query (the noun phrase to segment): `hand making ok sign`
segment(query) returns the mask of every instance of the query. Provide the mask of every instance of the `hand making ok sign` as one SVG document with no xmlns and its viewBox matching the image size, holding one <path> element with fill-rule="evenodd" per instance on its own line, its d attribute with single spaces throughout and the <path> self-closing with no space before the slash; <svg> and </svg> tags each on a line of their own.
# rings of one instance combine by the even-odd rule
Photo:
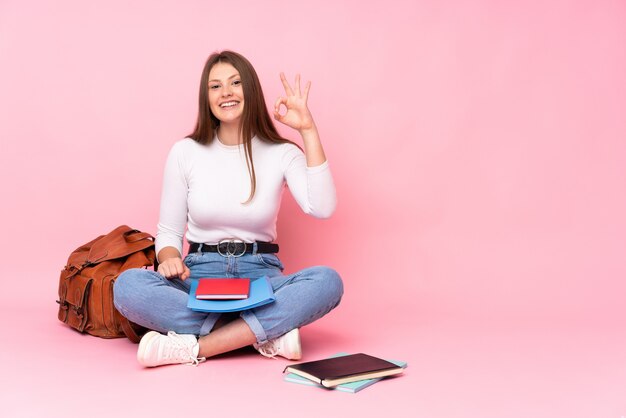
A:
<svg viewBox="0 0 626 418">
<path fill-rule="evenodd" d="M 274 110 L 274 118 L 278 121 L 288 126 L 301 132 L 310 129 L 314 127 L 314 122 L 311 114 L 307 106 L 308 95 L 310 90 L 311 82 L 307 82 L 303 93 L 301 92 L 300 81 L 300 74 L 296 74 L 295 85 L 295 90 L 291 88 L 284 74 L 281 71 L 280 76 L 287 97 L 280 97 L 276 100 Z M 285 105 L 286 112 L 281 115 L 281 105 Z"/>
</svg>

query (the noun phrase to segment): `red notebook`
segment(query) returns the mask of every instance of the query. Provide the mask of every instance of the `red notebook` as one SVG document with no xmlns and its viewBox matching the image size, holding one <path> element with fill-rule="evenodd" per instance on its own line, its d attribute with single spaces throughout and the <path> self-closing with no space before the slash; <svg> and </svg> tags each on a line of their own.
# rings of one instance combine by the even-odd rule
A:
<svg viewBox="0 0 626 418">
<path fill-rule="evenodd" d="M 250 278 L 199 278 L 196 294 L 196 299 L 222 299 L 226 300 L 233 299 L 245 299 L 249 297 L 250 285 Z"/>
</svg>

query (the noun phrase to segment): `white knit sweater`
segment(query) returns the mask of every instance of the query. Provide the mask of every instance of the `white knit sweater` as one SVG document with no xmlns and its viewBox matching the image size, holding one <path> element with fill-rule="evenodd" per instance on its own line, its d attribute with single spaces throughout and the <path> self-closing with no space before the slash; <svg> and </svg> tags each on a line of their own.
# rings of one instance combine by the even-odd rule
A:
<svg viewBox="0 0 626 418">
<path fill-rule="evenodd" d="M 283 190 L 286 184 L 304 212 L 319 218 L 329 217 L 336 207 L 336 193 L 331 173 L 327 162 L 315 167 L 307 167 L 305 157 L 301 150 L 292 144 L 271 144 L 254 137 L 252 141 L 252 150 L 256 179 L 256 192 L 252 201 L 244 205 L 250 194 L 250 179 L 246 163 L 244 146 L 226 146 L 216 138 L 208 145 L 202 145 L 187 137 L 173 145 L 165 166 L 158 228 L 156 238 L 156 252 L 167 246 L 176 247 L 183 256 L 182 238 L 187 227 L 186 237 L 189 242 L 214 244 L 224 239 L 238 239 L 246 242 L 261 241 L 273 242 L 276 238 L 276 222 Z"/>
</svg>

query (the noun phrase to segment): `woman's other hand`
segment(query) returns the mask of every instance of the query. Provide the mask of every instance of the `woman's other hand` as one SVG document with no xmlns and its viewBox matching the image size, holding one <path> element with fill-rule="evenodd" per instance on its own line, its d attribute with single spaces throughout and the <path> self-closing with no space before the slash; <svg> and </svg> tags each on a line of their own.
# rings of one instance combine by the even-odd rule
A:
<svg viewBox="0 0 626 418">
<path fill-rule="evenodd" d="M 285 75 L 281 71 L 280 76 L 287 97 L 280 97 L 276 100 L 274 110 L 274 118 L 278 121 L 288 126 L 301 132 L 313 129 L 315 125 L 311 114 L 307 106 L 308 95 L 310 90 L 311 82 L 307 82 L 303 93 L 301 92 L 300 81 L 300 74 L 296 74 L 295 85 L 295 91 L 290 85 L 286 79 Z M 285 105 L 286 112 L 281 115 L 281 105 Z"/>
<path fill-rule="evenodd" d="M 167 259 L 160 263 L 157 272 L 163 276 L 168 279 L 179 278 L 182 280 L 186 280 L 190 275 L 190 270 L 184 263 L 180 257 L 172 257 Z"/>
</svg>

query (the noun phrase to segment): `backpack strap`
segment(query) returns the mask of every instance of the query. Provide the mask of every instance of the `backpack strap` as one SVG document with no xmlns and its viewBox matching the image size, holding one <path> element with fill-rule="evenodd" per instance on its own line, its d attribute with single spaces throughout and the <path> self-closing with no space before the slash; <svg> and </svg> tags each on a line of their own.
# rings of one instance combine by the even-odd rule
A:
<svg viewBox="0 0 626 418">
<path fill-rule="evenodd" d="M 124 317 L 120 317 L 120 324 L 124 333 L 127 337 L 128 339 L 134 343 L 139 343 L 141 338 L 141 337 L 136 331 L 131 324 L 129 320 Z"/>
<path fill-rule="evenodd" d="M 151 240 L 155 240 L 151 234 L 145 232 L 141 232 L 137 230 L 130 230 L 125 232 L 124 231 L 123 235 L 127 243 L 131 243 L 147 239 Z"/>
<path fill-rule="evenodd" d="M 95 264 L 114 259 L 125 257 L 135 252 L 141 251 L 154 246 L 154 238 L 149 234 L 135 230 L 123 224 L 117 228 L 93 243 L 85 260 L 89 264 Z"/>
</svg>

